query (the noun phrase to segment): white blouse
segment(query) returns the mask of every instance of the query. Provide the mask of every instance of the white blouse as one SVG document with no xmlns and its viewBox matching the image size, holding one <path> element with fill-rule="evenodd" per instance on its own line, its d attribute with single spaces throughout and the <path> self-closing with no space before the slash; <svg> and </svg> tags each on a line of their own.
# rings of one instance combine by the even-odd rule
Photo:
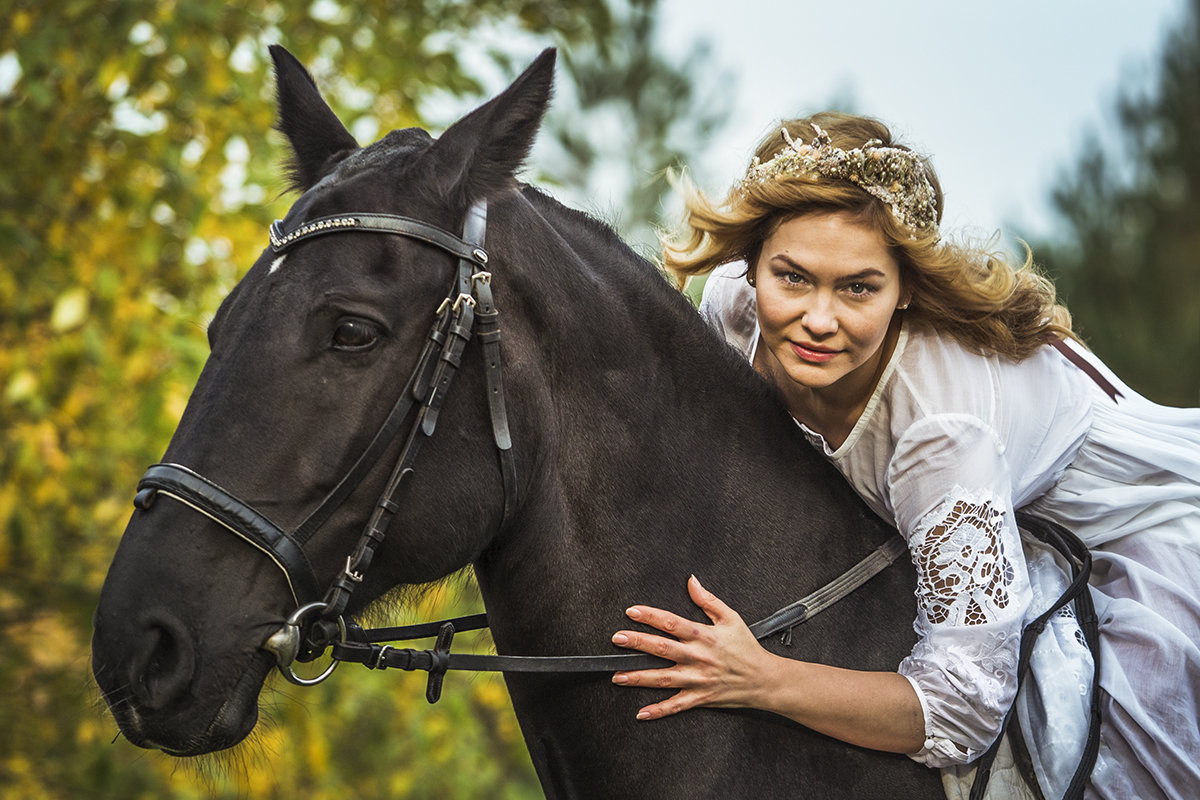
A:
<svg viewBox="0 0 1200 800">
<path fill-rule="evenodd" d="M 1023 625 L 1051 605 L 1066 584 L 1066 575 L 1046 548 L 1020 536 L 1013 511 L 1028 505 L 1088 538 L 1100 509 L 1078 501 L 1083 478 L 1065 476 L 1093 431 L 1097 407 L 1114 405 L 1089 377 L 1052 348 L 1044 348 L 1020 363 L 970 352 L 952 339 L 906 324 L 867 406 L 844 443 L 832 450 L 820 435 L 801 424 L 807 438 L 825 454 L 879 516 L 892 521 L 906 539 L 917 574 L 917 645 L 897 668 L 912 684 L 925 714 L 926 742 L 912 758 L 931 766 L 960 768 L 989 748 L 1015 695 L 1018 648 Z M 1021 717 L 1045 788 L 1052 788 L 1072 772 L 1086 729 L 1092 662 L 1069 607 L 1053 618 L 1034 652 L 1031 698 Z M 753 289 L 744 281 L 745 265 L 731 264 L 714 271 L 706 285 L 699 313 L 751 362 L 759 339 Z M 1149 414 L 1164 411 L 1130 392 L 1124 404 Z M 1094 780 L 1100 780 L 1111 766 L 1103 750 Z M 1124 388 L 1101 363 L 1086 355 L 1098 370 Z M 1194 415 L 1190 436 L 1200 435 Z"/>
</svg>

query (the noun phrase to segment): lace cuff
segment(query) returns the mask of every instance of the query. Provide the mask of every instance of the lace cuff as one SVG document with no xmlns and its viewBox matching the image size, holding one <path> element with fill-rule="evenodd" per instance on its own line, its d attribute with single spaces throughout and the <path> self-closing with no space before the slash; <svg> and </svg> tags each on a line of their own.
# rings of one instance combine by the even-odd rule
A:
<svg viewBox="0 0 1200 800">
<path fill-rule="evenodd" d="M 948 739 L 938 736 L 930 730 L 928 722 L 930 718 L 929 704 L 919 683 L 911 675 L 903 675 L 911 685 L 921 706 L 923 718 L 926 722 L 924 743 L 922 749 L 916 752 L 908 754 L 909 758 L 926 765 L 935 767 L 947 763 L 958 763 L 963 760 L 963 754 L 959 747 Z M 968 754 L 968 758 L 972 758 L 976 755 Z"/>
</svg>

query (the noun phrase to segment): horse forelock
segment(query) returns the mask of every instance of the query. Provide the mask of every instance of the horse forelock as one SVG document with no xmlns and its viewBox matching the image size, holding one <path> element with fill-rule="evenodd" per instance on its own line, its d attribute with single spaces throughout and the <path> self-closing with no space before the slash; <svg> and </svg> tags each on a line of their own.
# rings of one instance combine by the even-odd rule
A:
<svg viewBox="0 0 1200 800">
<path fill-rule="evenodd" d="M 288 188 L 301 193 L 284 217 L 284 228 L 291 229 L 308 220 L 325 215 L 368 211 L 393 212 L 396 201 L 406 189 L 419 188 L 420 179 L 412 180 L 412 176 L 434 140 L 424 129 L 412 127 L 392 131 L 375 143 L 349 153 L 329 168 L 325 175 L 307 189 L 293 181 Z"/>
<path fill-rule="evenodd" d="M 345 159 L 338 167 L 338 172 L 347 175 L 360 173 L 369 170 L 379 169 L 385 174 L 397 172 L 414 161 L 429 148 L 434 139 L 423 129 L 415 127 L 392 130 L 383 138 L 373 144 L 354 153 Z"/>
</svg>

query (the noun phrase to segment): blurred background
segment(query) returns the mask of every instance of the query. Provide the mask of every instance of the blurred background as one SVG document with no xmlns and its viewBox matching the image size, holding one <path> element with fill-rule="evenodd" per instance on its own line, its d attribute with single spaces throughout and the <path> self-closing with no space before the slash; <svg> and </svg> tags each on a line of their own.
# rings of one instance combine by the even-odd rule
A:
<svg viewBox="0 0 1200 800">
<path fill-rule="evenodd" d="M 138 750 L 117 735 L 89 676 L 90 616 L 142 470 L 161 455 L 206 355 L 205 327 L 218 303 L 264 246 L 266 225 L 286 211 L 267 45 L 281 42 L 309 65 L 326 97 L 361 143 L 410 124 L 438 131 L 507 82 L 545 45 L 560 47 L 557 98 L 527 171 L 528 180 L 612 223 L 647 258 L 656 255 L 656 229 L 673 224 L 680 208 L 664 178 L 666 168 L 688 165 L 697 184 L 719 195 L 744 167 L 756 139 L 777 119 L 832 107 L 880 116 L 935 160 L 948 193 L 949 234 L 1029 243 L 1064 295 L 1086 340 L 1130 384 L 1159 403 L 1200 406 L 1200 0 L 981 2 L 835 3 L 685 0 L 321 0 L 312 2 L 0 0 L 0 221 L 0 686 L 0 793 L 7 798 L 540 798 L 501 679 L 451 675 L 438 706 L 424 704 L 422 676 L 347 669 L 319 688 L 304 690 L 273 682 L 256 739 L 227 756 L 187 763 Z M 430 594 L 412 619 L 479 608 L 469 574 Z"/>
</svg>

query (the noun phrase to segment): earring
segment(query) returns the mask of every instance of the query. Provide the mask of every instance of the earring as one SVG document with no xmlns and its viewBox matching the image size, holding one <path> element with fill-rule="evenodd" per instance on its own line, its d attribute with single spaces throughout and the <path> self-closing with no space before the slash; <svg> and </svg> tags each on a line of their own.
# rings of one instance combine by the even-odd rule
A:
<svg viewBox="0 0 1200 800">
<path fill-rule="evenodd" d="M 905 302 L 904 304 L 897 306 L 897 310 L 905 310 L 909 307 L 909 303 Z"/>
<path fill-rule="evenodd" d="M 754 287 L 756 286 L 755 279 L 753 273 L 747 273 L 746 280 L 750 286 Z"/>
</svg>

